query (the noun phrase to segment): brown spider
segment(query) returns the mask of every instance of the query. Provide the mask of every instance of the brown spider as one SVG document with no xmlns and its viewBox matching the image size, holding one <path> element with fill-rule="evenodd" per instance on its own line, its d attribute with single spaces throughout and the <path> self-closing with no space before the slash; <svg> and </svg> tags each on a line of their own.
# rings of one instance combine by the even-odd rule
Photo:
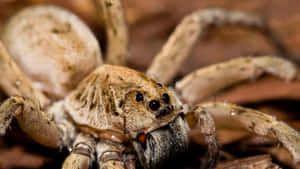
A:
<svg viewBox="0 0 300 169">
<path fill-rule="evenodd" d="M 297 71 L 293 64 L 283 59 L 274 57 L 241 58 L 200 69 L 188 75 L 176 83 L 175 88 L 178 94 L 161 83 L 167 84 L 172 80 L 200 34 L 208 25 L 239 24 L 264 29 L 266 26 L 261 18 L 244 13 L 228 11 L 220 9 L 212 9 L 197 11 L 184 18 L 145 74 L 120 66 L 102 64 L 102 58 L 98 43 L 88 28 L 73 14 L 63 9 L 52 6 L 36 6 L 22 10 L 9 20 L 4 30 L 0 47 L 0 73 L 2 77 L 0 81 L 0 86 L 10 97 L 0 106 L 0 133 L 4 135 L 12 119 L 16 118 L 22 130 L 40 144 L 53 148 L 66 147 L 72 150 L 62 166 L 65 169 L 87 169 L 94 160 L 98 162 L 101 169 L 110 168 L 120 169 L 129 168 L 135 168 L 138 161 L 143 168 L 152 169 L 160 167 L 168 161 L 187 149 L 188 145 L 188 131 L 193 128 L 199 128 L 208 145 L 207 169 L 215 165 L 219 150 L 216 138 L 214 121 L 210 114 L 216 114 L 228 117 L 234 121 L 238 121 L 246 128 L 259 135 L 275 136 L 291 153 L 296 163 L 300 162 L 300 137 L 298 132 L 284 123 L 277 120 L 273 117 L 254 110 L 227 103 L 215 102 L 191 106 L 197 101 L 235 83 L 251 78 L 257 77 L 264 73 L 270 73 L 287 80 L 293 79 Z M 107 33 L 108 45 L 106 56 L 107 63 L 125 65 L 127 53 L 128 35 L 121 4 L 119 0 L 97 0 L 96 3 L 105 23 Z M 180 100 L 190 104 L 183 104 Z"/>
</svg>

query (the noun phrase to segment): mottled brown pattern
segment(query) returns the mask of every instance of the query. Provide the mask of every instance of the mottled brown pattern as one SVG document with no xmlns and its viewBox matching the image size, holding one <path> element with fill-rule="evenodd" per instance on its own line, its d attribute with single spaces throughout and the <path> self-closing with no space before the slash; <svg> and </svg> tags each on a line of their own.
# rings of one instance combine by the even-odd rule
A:
<svg viewBox="0 0 300 169">
<path fill-rule="evenodd" d="M 46 146 L 73 149 L 63 164 L 63 169 L 87 169 L 93 161 L 97 161 L 100 168 L 107 168 L 122 169 L 129 164 L 130 169 L 135 169 L 135 161 L 139 162 L 144 169 L 158 168 L 186 150 L 189 142 L 188 134 L 192 128 L 198 130 L 204 139 L 201 144 L 206 143 L 207 155 L 201 162 L 201 166 L 207 169 L 215 166 L 219 155 L 226 159 L 235 159 L 223 146 L 219 154 L 219 147 L 216 138 L 215 123 L 211 115 L 215 116 L 221 112 L 221 123 L 231 124 L 235 130 L 248 129 L 251 133 L 240 134 L 235 139 L 241 139 L 246 135 L 253 137 L 252 133 L 266 136 L 275 137 L 272 141 L 263 140 L 260 144 L 268 144 L 274 148 L 274 144 L 281 143 L 293 157 L 289 161 L 289 166 L 296 166 L 299 160 L 299 133 L 288 125 L 273 117 L 254 110 L 241 107 L 227 103 L 216 103 L 196 105 L 182 105 L 179 98 L 191 104 L 191 98 L 200 98 L 210 96 L 220 89 L 224 89 L 245 79 L 258 78 L 264 71 L 288 80 L 295 78 L 295 66 L 286 60 L 269 57 L 261 57 L 253 59 L 246 59 L 242 62 L 238 59 L 223 63 L 192 73 L 188 80 L 180 88 L 180 83 L 175 84 L 175 88 L 181 92 L 177 96 L 172 89 L 166 88 L 161 82 L 172 81 L 179 71 L 184 68 L 183 61 L 192 48 L 195 39 L 189 39 L 196 30 L 200 31 L 199 35 L 212 27 L 201 26 L 202 22 L 219 26 L 223 23 L 243 23 L 247 25 L 266 26 L 259 17 L 240 12 L 217 8 L 197 11 L 191 14 L 191 20 L 176 28 L 179 34 L 171 34 L 175 43 L 168 43 L 161 61 L 156 62 L 160 66 L 171 72 L 169 77 L 164 76 L 164 69 L 154 69 L 156 73 L 148 73 L 155 81 L 142 73 L 128 68 L 108 65 L 102 65 L 78 85 L 79 79 L 90 73 L 92 69 L 81 71 L 78 67 L 88 68 L 96 63 L 94 59 L 98 59 L 97 51 L 91 52 L 92 56 L 87 59 L 90 64 L 86 64 L 70 54 L 62 54 L 63 46 L 59 46 L 59 55 L 57 61 L 62 67 L 61 74 L 55 74 L 56 69 L 49 69 L 48 74 L 56 78 L 68 79 L 60 84 L 58 80 L 55 89 L 65 86 L 67 92 L 56 92 L 61 97 L 53 97 L 51 89 L 47 94 L 51 97 L 51 103 L 41 106 L 37 103 L 44 95 L 34 97 L 40 93 L 36 88 L 42 89 L 36 81 L 49 82 L 49 77 L 32 77 L 33 84 L 28 80 L 27 84 L 23 86 L 25 76 L 9 55 L 5 54 L 3 62 L 3 77 L 13 77 L 0 81 L 0 86 L 7 93 L 14 92 L 24 94 L 22 105 L 16 105 L 8 101 L 0 107 L 0 129 L 10 134 L 10 123 L 14 117 L 24 131 L 36 141 Z M 129 53 L 127 49 L 128 41 L 127 29 L 124 19 L 122 6 L 119 0 L 98 0 L 98 5 L 104 1 L 104 5 L 96 10 L 104 20 L 100 21 L 106 28 L 107 35 L 104 53 L 108 62 L 112 60 L 116 63 L 124 64 L 125 59 Z M 48 30 L 49 35 L 57 38 L 71 34 L 78 27 L 67 21 L 61 24 L 50 15 L 50 19 L 56 24 Z M 248 160 L 242 160 L 232 163 L 231 167 L 241 166 L 245 167 L 277 168 L 270 161 L 268 157 L 258 157 Z M 156 4 L 163 4 L 180 15 L 185 4 L 197 6 L 203 2 L 172 2 L 180 4 L 178 8 L 164 0 Z M 79 4 L 80 8 L 86 8 L 91 1 L 87 0 L 65 0 L 56 3 L 64 4 L 68 3 Z M 30 46 L 56 46 L 56 43 L 40 40 Z M 269 36 L 270 40 L 278 51 L 284 51 L 280 43 L 273 43 L 279 39 Z M 242 141 L 242 146 L 247 147 L 256 141 Z M 23 52 L 23 55 L 34 53 L 38 48 L 33 48 L 28 52 Z M 201 16 L 199 22 L 192 26 L 198 14 Z M 166 22 L 162 24 L 152 24 L 159 29 L 161 25 L 170 25 Z M 145 29 L 146 36 L 152 36 L 150 29 Z M 27 39 L 38 39 L 33 32 Z M 35 25 L 28 25 L 27 30 L 34 30 Z M 143 41 L 143 45 L 156 50 L 154 46 L 147 46 L 148 43 Z M 169 13 L 164 13 L 155 18 L 163 18 Z M 137 17 L 129 23 L 142 21 Z M 243 126 L 237 126 L 233 121 L 239 121 Z M 145 52 L 140 55 L 144 57 L 152 53 Z M 80 51 L 84 45 L 74 46 Z M 67 98 L 57 102 L 53 98 Z M 158 11 L 163 11 L 163 8 L 153 10 L 153 14 Z M 266 31 L 261 31 L 265 35 L 273 35 Z M 232 143 L 233 139 L 227 139 L 228 144 Z M 71 41 L 76 43 L 76 39 L 72 36 Z M 187 69 L 193 69 L 195 62 Z M 75 74 L 66 77 L 67 72 Z M 24 57 L 28 61 L 37 60 Z M 153 4 L 155 1 L 141 3 Z M 36 2 L 49 0 L 31 0 Z M 11 101 L 18 97 L 9 97 Z M 221 124 L 217 118 L 216 125 Z M 87 58 L 84 54 L 78 57 Z M 150 12 L 148 7 L 144 13 Z M 151 20 L 151 15 L 145 20 Z M 71 55 L 71 61 L 66 58 Z M 37 25 L 42 28 L 44 24 Z M 33 64 L 34 69 L 38 64 Z M 38 65 L 44 67 L 44 63 Z M 76 62 L 79 66 L 71 63 Z"/>
<path fill-rule="evenodd" d="M 147 103 L 151 100 L 160 100 L 163 94 L 168 93 L 171 98 L 171 103 L 175 109 L 180 108 L 180 104 L 172 93 L 165 86 L 161 87 L 153 80 L 141 73 L 124 67 L 106 65 L 102 65 L 84 80 L 75 91 L 71 93 L 71 95 L 67 97 L 66 103 L 66 107 L 76 124 L 89 126 L 103 132 L 106 130 L 114 131 L 120 134 L 125 134 L 124 131 L 128 131 L 134 135 L 143 130 L 149 132 L 169 122 L 175 118 L 180 111 L 178 110 L 174 111 L 170 114 L 161 118 L 155 117 L 155 113 L 149 110 Z M 140 91 L 147 99 L 144 104 L 136 104 L 135 98 L 136 92 L 134 91 Z M 125 118 L 126 120 L 126 124 L 124 124 Z M 161 100 L 161 104 L 164 105 L 164 104 Z"/>
</svg>

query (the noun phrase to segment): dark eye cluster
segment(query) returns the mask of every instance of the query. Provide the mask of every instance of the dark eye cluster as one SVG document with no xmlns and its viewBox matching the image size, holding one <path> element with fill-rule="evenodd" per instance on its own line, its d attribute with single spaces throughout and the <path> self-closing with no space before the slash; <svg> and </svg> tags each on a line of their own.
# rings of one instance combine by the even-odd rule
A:
<svg viewBox="0 0 300 169">
<path fill-rule="evenodd" d="M 144 98 L 142 93 L 138 92 L 136 96 L 136 101 L 139 102 L 144 101 Z"/>
<path fill-rule="evenodd" d="M 159 108 L 161 107 L 161 104 L 159 100 L 151 100 L 149 103 L 149 107 L 152 111 L 156 111 L 160 109 Z M 164 93 L 161 98 L 161 99 L 165 104 L 169 104 L 170 102 L 170 96 L 166 93 Z M 138 92 L 135 97 L 136 102 L 142 102 L 144 101 L 144 97 L 142 93 L 140 92 Z"/>
<path fill-rule="evenodd" d="M 149 108 L 154 111 L 158 110 L 160 107 L 160 102 L 156 100 L 151 100 L 149 103 Z"/>
<path fill-rule="evenodd" d="M 169 104 L 170 102 L 170 98 L 168 94 L 166 93 L 165 92 L 162 96 L 162 101 L 163 99 L 164 103 Z"/>
</svg>

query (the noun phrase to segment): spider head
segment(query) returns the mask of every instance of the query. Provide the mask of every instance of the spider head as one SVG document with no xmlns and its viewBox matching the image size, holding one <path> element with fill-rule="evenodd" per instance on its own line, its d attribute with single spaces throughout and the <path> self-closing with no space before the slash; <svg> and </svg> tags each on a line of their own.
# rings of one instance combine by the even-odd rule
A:
<svg viewBox="0 0 300 169">
<path fill-rule="evenodd" d="M 156 129 L 166 125 L 175 119 L 178 115 L 182 113 L 182 104 L 178 99 L 173 91 L 162 85 L 153 81 L 149 81 L 148 85 L 139 86 L 129 85 L 130 87 L 126 86 L 127 90 L 121 89 L 119 91 L 126 91 L 123 95 L 126 97 L 120 101 L 119 106 L 122 110 L 121 111 L 124 116 L 126 120 L 125 126 L 127 130 L 131 135 L 134 139 L 139 133 L 144 133 L 146 134 Z"/>
<path fill-rule="evenodd" d="M 132 136 L 133 144 L 141 164 L 145 168 L 160 168 L 170 159 L 172 159 L 182 152 L 186 151 L 188 143 L 187 132 L 188 128 L 181 115 L 183 111 L 181 102 L 179 101 L 174 92 L 161 84 L 155 83 L 150 87 L 143 87 L 132 88 L 125 94 L 125 98 L 122 104 L 122 108 L 126 117 L 126 127 L 131 135 Z"/>
</svg>

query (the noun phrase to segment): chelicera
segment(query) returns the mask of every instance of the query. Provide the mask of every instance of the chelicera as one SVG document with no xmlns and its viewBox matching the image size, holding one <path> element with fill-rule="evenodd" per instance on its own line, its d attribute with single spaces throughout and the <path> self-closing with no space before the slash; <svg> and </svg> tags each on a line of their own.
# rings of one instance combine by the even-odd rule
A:
<svg viewBox="0 0 300 169">
<path fill-rule="evenodd" d="M 61 168 L 66 169 L 87 169 L 93 161 L 97 161 L 101 169 L 109 168 L 122 169 L 127 168 L 134 169 L 138 162 L 142 168 L 151 169 L 158 168 L 187 150 L 189 141 L 188 134 L 191 129 L 198 128 L 204 136 L 208 149 L 207 168 L 212 168 L 216 163 L 219 149 L 216 137 L 214 121 L 211 114 L 220 113 L 240 123 L 250 131 L 260 135 L 275 136 L 289 151 L 293 156 L 295 162 L 300 162 L 300 137 L 298 132 L 286 124 L 277 120 L 273 117 L 258 111 L 227 103 L 215 102 L 197 105 L 192 105 L 199 100 L 235 83 L 260 76 L 264 73 L 269 73 L 287 80 L 291 80 L 295 77 L 296 71 L 295 65 L 282 58 L 265 56 L 254 58 L 243 57 L 197 70 L 175 83 L 174 89 L 165 85 L 170 83 L 202 31 L 210 25 L 239 24 L 264 29 L 265 25 L 261 18 L 248 14 L 220 9 L 211 9 L 196 11 L 183 19 L 159 54 L 155 58 L 152 64 L 145 74 L 125 67 L 128 41 L 127 29 L 123 14 L 122 6 L 119 0 L 97 0 L 96 4 L 99 12 L 105 23 L 108 45 L 106 56 L 107 64 L 103 64 L 101 51 L 98 42 L 87 26 L 71 13 L 61 8 L 50 6 L 37 6 L 27 8 L 19 12 L 9 20 L 3 32 L 0 48 L 0 75 L 6 78 L 1 78 L 0 87 L 10 97 L 0 106 L 0 133 L 4 135 L 13 118 L 17 120 L 22 130 L 42 145 L 53 148 L 68 148 L 72 150 Z"/>
</svg>

